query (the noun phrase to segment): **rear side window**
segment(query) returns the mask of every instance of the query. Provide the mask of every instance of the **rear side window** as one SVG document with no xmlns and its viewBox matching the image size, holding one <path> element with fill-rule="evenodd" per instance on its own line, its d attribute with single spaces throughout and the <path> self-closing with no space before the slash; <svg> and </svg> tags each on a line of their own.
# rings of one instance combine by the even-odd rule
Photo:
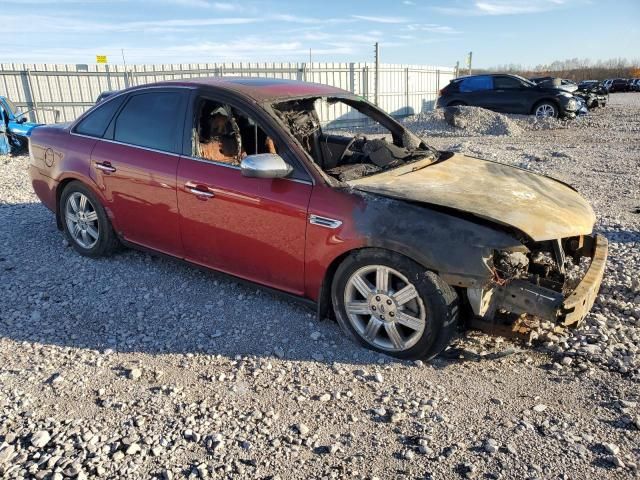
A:
<svg viewBox="0 0 640 480">
<path fill-rule="evenodd" d="M 102 137 L 106 130 L 114 115 L 124 100 L 124 96 L 119 96 L 101 105 L 88 114 L 75 128 L 75 132 L 77 133 L 94 137 Z"/>
<path fill-rule="evenodd" d="M 459 89 L 460 92 L 472 92 L 484 90 L 489 90 L 493 88 L 492 82 L 492 78 L 488 76 L 478 76 L 464 79 L 460 82 Z"/>
<path fill-rule="evenodd" d="M 177 120 L 181 115 L 183 97 L 180 92 L 152 92 L 132 96 L 123 108 L 115 121 L 114 132 L 114 140 L 133 145 L 171 152 L 177 152 L 177 141 L 182 132 L 178 132 Z"/>
</svg>

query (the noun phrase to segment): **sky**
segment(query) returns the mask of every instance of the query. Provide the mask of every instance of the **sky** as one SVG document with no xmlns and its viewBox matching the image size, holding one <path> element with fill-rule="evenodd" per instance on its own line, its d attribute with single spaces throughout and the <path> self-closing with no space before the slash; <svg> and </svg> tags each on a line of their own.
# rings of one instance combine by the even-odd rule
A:
<svg viewBox="0 0 640 480">
<path fill-rule="evenodd" d="M 473 51 L 473 67 L 480 68 L 513 63 L 530 66 L 571 58 L 609 59 L 621 57 L 631 59 L 640 58 L 640 0 L 443 0 L 248 0 L 241 2 L 224 0 L 0 0 L 3 36 L 0 45 L 0 63 L 96 63 L 96 55 L 107 55 L 109 64 L 118 64 L 130 64 L 154 63 L 273 62 L 301 62 L 311 60 L 317 62 L 346 62 L 373 61 L 373 43 L 380 42 L 380 62 L 453 66 L 458 60 L 463 66 L 468 51 Z"/>
</svg>

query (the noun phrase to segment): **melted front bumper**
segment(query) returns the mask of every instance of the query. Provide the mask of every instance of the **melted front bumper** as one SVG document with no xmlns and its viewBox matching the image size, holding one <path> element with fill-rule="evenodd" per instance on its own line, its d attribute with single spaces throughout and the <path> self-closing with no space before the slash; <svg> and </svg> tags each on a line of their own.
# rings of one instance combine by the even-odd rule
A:
<svg viewBox="0 0 640 480">
<path fill-rule="evenodd" d="M 493 289 L 490 301 L 490 306 L 482 319 L 471 323 L 479 329 L 501 333 L 523 333 L 528 329 L 517 322 L 513 326 L 506 329 L 502 326 L 491 322 L 496 310 L 502 310 L 526 317 L 533 317 L 551 322 L 560 327 L 574 327 L 580 325 L 593 306 L 604 275 L 608 250 L 608 240 L 602 235 L 585 236 L 585 246 L 581 253 L 583 257 L 590 257 L 592 260 L 582 280 L 572 292 L 565 297 L 562 293 L 534 284 L 526 280 L 516 279 L 504 285 L 497 286 Z"/>
<path fill-rule="evenodd" d="M 578 326 L 591 309 L 594 303 L 604 275 L 608 250 L 608 242 L 605 236 L 599 235 L 595 235 L 591 254 L 592 260 L 588 270 L 582 280 L 573 292 L 566 298 L 562 304 L 560 315 L 561 324 L 564 326 Z"/>
</svg>

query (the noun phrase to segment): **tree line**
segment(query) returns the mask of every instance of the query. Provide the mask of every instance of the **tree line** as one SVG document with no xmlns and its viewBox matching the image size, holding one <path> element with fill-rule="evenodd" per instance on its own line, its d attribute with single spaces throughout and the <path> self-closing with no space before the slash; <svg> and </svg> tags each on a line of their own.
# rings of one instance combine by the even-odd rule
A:
<svg viewBox="0 0 640 480">
<path fill-rule="evenodd" d="M 474 69 L 473 74 L 490 73 L 508 73 L 521 75 L 527 78 L 534 77 L 550 76 L 570 79 L 575 81 L 588 80 L 603 80 L 611 78 L 640 78 L 640 59 L 630 60 L 623 58 L 616 58 L 605 60 L 592 61 L 587 58 L 583 59 L 573 58 L 574 59 L 559 60 L 546 64 L 541 64 L 534 67 L 511 63 L 511 64 L 500 65 L 486 69 Z"/>
</svg>

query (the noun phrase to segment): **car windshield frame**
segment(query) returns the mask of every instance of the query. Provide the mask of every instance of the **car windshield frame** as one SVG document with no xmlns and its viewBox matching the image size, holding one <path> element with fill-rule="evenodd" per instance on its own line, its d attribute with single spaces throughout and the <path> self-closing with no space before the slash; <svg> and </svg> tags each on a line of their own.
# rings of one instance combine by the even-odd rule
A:
<svg viewBox="0 0 640 480">
<path fill-rule="evenodd" d="M 9 110 L 9 114 L 13 116 L 14 117 L 18 115 L 20 113 L 16 105 L 9 99 L 5 97 L 4 99 L 5 103 Z"/>
<path fill-rule="evenodd" d="M 530 80 L 519 75 L 510 74 L 506 76 L 512 76 L 510 77 L 516 78 L 522 82 L 526 86 L 531 87 L 535 87 L 537 84 L 534 82 Z"/>
<path fill-rule="evenodd" d="M 417 170 L 438 162 L 440 158 L 440 151 L 426 142 L 423 138 L 418 136 L 399 122 L 392 116 L 378 106 L 359 96 L 345 92 L 345 94 L 317 95 L 281 98 L 263 105 L 264 109 L 276 120 L 285 133 L 300 146 L 308 158 L 308 162 L 325 177 L 336 179 L 331 174 L 324 170 L 309 151 L 304 147 L 298 138 L 291 130 L 281 117 L 281 113 L 286 111 L 278 107 L 294 102 L 310 102 L 313 106 L 318 99 L 336 102 L 341 102 L 352 108 L 389 131 L 394 140 L 394 146 L 396 139 L 401 139 L 404 148 L 416 151 L 420 149 L 426 153 L 429 158 L 422 157 L 408 160 L 405 164 L 392 167 L 364 176 L 368 177 L 402 168 L 406 169 L 408 165 L 414 165 Z M 314 106 L 312 115 L 319 121 L 316 111 Z M 318 127 L 321 132 L 323 127 L 319 122 Z"/>
</svg>

